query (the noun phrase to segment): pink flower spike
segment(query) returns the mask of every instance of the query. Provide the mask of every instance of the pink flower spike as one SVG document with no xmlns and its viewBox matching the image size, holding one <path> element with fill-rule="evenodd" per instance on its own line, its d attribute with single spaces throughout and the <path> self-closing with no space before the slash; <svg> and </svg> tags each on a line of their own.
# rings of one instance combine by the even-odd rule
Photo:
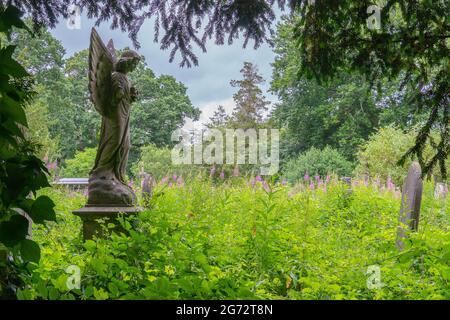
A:
<svg viewBox="0 0 450 320">
<path fill-rule="evenodd" d="M 261 182 L 263 180 L 261 176 L 259 175 L 258 175 L 255 177 L 256 181 Z"/>
<path fill-rule="evenodd" d="M 271 193 L 271 191 L 270 187 L 266 181 L 263 182 L 263 187 L 265 191 L 269 193 L 270 191 Z"/>
<path fill-rule="evenodd" d="M 310 177 L 309 178 L 308 172 L 305 172 L 304 179 L 305 181 L 309 181 Z"/>
<path fill-rule="evenodd" d="M 222 170 L 220 174 L 220 179 L 222 179 L 222 181 L 225 177 L 224 171 Z"/>
<path fill-rule="evenodd" d="M 315 187 L 313 182 L 311 182 L 309 187 L 310 187 L 311 190 L 314 190 Z"/>
</svg>

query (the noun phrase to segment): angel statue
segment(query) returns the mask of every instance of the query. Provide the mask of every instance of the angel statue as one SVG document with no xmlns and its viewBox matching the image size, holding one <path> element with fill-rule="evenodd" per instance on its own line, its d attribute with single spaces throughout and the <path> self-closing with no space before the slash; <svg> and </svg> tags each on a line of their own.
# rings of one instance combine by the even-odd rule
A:
<svg viewBox="0 0 450 320">
<path fill-rule="evenodd" d="M 106 47 L 93 27 L 91 34 L 89 53 L 89 88 L 91 100 L 102 117 L 100 140 L 94 166 L 90 173 L 88 188 L 88 206 L 133 206 L 136 197 L 132 189 L 126 184 L 124 179 L 130 144 L 130 131 L 129 127 L 131 103 L 137 99 L 137 91 L 130 83 L 127 77 L 127 73 L 135 69 L 140 60 L 140 56 L 135 51 L 129 50 L 124 51 L 119 59 L 116 58 L 114 46 L 111 39 Z"/>
</svg>

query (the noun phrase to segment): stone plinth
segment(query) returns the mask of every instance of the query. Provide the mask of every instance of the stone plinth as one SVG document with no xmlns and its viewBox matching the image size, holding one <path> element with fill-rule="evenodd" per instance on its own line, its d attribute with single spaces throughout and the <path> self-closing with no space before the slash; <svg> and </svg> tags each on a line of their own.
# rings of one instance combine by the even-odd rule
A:
<svg viewBox="0 0 450 320">
<path fill-rule="evenodd" d="M 94 235 L 100 237 L 104 237 L 108 235 L 113 231 L 127 233 L 121 226 L 117 218 L 121 212 L 125 215 L 136 214 L 142 211 L 142 208 L 130 206 L 129 207 L 111 206 L 92 206 L 86 205 L 86 206 L 73 212 L 73 214 L 79 216 L 83 222 L 83 234 L 84 240 L 92 239 Z M 106 229 L 97 219 L 105 219 L 105 224 L 112 223 L 116 226 L 115 227 Z"/>
</svg>

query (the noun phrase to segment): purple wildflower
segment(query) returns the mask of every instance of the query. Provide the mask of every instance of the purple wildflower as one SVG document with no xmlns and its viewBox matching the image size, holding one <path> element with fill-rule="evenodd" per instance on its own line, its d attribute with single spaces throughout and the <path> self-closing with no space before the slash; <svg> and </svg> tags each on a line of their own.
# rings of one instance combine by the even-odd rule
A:
<svg viewBox="0 0 450 320">
<path fill-rule="evenodd" d="M 327 175 L 325 181 L 325 183 L 328 183 L 330 180 L 330 175 Z"/>
<path fill-rule="evenodd" d="M 210 170 L 210 176 L 214 176 L 214 175 L 216 171 L 216 169 L 215 165 L 213 165 Z"/>
<path fill-rule="evenodd" d="M 286 186 L 287 185 L 287 181 L 288 180 L 284 179 L 281 181 L 281 185 Z"/>
<path fill-rule="evenodd" d="M 260 182 L 263 181 L 262 177 L 259 175 L 258 175 L 255 177 L 256 181 Z"/>
<path fill-rule="evenodd" d="M 310 185 L 309 186 L 311 190 L 314 190 L 315 187 L 313 182 L 311 181 Z"/>
<path fill-rule="evenodd" d="M 265 191 L 269 193 L 270 191 L 271 193 L 271 191 L 270 187 L 266 181 L 263 181 L 263 187 Z"/>
<path fill-rule="evenodd" d="M 256 181 L 253 177 L 251 180 L 251 186 L 254 187 L 256 183 Z"/>
<path fill-rule="evenodd" d="M 175 174 L 173 174 L 172 178 L 174 182 L 177 181 L 177 175 Z"/>
<path fill-rule="evenodd" d="M 225 177 L 224 171 L 222 170 L 220 174 L 220 179 L 222 179 L 222 181 Z"/>
<path fill-rule="evenodd" d="M 315 179 L 317 183 L 320 179 L 320 176 L 319 175 L 315 175 Z"/>
<path fill-rule="evenodd" d="M 307 171 L 306 171 L 304 176 L 304 180 L 307 181 L 309 181 L 310 178 Z"/>
</svg>

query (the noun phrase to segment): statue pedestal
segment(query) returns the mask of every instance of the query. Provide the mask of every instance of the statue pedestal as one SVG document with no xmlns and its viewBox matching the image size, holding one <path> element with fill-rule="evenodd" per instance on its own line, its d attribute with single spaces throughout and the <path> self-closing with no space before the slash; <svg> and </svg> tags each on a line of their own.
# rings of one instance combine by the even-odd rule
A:
<svg viewBox="0 0 450 320">
<path fill-rule="evenodd" d="M 84 240 L 92 239 L 95 234 L 98 237 L 104 237 L 108 235 L 113 231 L 126 233 L 126 229 L 125 231 L 117 220 L 118 215 L 121 213 L 125 215 L 136 214 L 142 211 L 140 207 L 100 206 L 92 206 L 86 205 L 86 206 L 78 210 L 73 211 L 73 214 L 79 216 L 83 222 L 83 234 Z M 105 229 L 108 223 L 113 223 L 116 227 Z M 105 224 L 100 223 L 97 219 L 105 219 Z"/>
</svg>

